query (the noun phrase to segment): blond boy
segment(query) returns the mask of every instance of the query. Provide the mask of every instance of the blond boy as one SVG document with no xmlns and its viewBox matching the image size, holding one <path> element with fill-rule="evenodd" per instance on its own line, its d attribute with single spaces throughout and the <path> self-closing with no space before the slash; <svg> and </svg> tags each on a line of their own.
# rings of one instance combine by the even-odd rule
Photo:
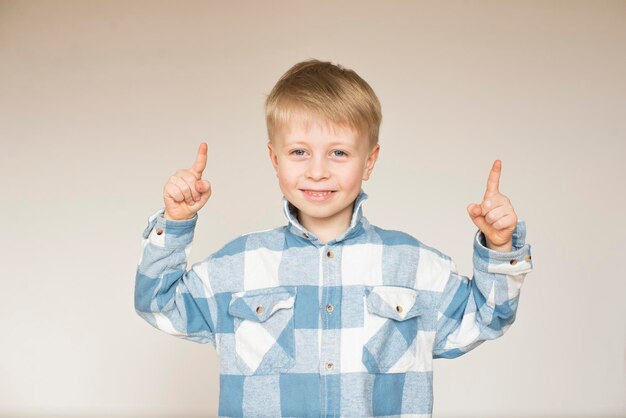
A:
<svg viewBox="0 0 626 418">
<path fill-rule="evenodd" d="M 354 72 L 332 63 L 311 60 L 296 64 L 280 79 L 266 100 L 269 155 L 283 194 L 282 207 L 288 224 L 272 229 L 239 236 L 202 261 L 186 270 L 198 212 L 211 197 L 210 183 L 201 177 L 207 161 L 207 144 L 200 145 L 193 167 L 176 171 L 164 186 L 164 207 L 152 215 L 144 232 L 144 250 L 136 273 L 135 304 L 137 312 L 152 325 L 168 333 L 197 342 L 214 344 L 220 359 L 220 386 L 219 417 L 430 417 L 432 413 L 432 364 L 434 358 L 453 358 L 468 352 L 484 341 L 502 336 L 515 319 L 520 287 L 531 266 L 530 245 L 525 243 L 525 223 L 518 219 L 508 198 L 498 191 L 501 163 L 497 159 L 491 169 L 482 203 L 468 205 L 468 214 L 478 229 L 474 238 L 473 279 L 458 274 L 451 258 L 404 232 L 383 229 L 369 223 L 363 215 L 363 202 L 368 198 L 361 185 L 370 177 L 379 154 L 378 133 L 381 120 L 380 104 L 371 87 Z"/>
</svg>

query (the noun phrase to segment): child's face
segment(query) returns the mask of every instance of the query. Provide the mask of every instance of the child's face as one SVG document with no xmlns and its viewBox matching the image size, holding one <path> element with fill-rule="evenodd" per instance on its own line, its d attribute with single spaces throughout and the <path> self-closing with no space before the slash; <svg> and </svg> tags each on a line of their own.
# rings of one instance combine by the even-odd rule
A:
<svg viewBox="0 0 626 418">
<path fill-rule="evenodd" d="M 304 226 L 303 216 L 310 225 L 322 222 L 326 223 L 340 220 L 349 223 L 353 209 L 352 204 L 360 192 L 362 180 L 368 180 L 378 156 L 379 144 L 370 150 L 369 141 L 367 137 L 346 126 L 338 126 L 321 120 L 317 118 L 300 115 L 276 132 L 273 143 L 268 143 L 270 157 L 278 177 L 281 190 L 287 199 L 300 210 L 300 221 Z"/>
</svg>

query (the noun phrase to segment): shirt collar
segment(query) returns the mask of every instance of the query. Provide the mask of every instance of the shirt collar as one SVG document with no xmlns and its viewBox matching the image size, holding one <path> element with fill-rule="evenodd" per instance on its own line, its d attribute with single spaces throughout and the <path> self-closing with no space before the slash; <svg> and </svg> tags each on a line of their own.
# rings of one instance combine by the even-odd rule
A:
<svg viewBox="0 0 626 418">
<path fill-rule="evenodd" d="M 350 224 L 344 233 L 338 237 L 327 243 L 323 243 L 311 232 L 301 225 L 296 216 L 297 209 L 283 194 L 283 211 L 289 222 L 288 228 L 290 232 L 305 239 L 309 240 L 314 243 L 322 245 L 330 244 L 338 242 L 353 236 L 359 233 L 369 224 L 367 220 L 363 215 L 362 204 L 368 197 L 367 193 L 361 188 L 355 202 Z"/>
</svg>

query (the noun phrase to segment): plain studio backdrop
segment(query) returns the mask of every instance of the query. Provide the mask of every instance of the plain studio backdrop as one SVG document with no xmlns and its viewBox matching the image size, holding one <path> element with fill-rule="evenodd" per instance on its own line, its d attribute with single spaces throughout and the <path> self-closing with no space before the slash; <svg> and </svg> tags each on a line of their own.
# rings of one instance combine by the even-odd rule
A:
<svg viewBox="0 0 626 418">
<path fill-rule="evenodd" d="M 343 2 L 39 1 L 1 1 L 0 8 L 0 161 L 1 187 L 0 417 L 94 416 L 151 417 L 217 415 L 219 362 L 213 346 L 193 343 L 159 332 L 135 314 L 133 303 L 134 278 L 141 251 L 141 236 L 149 215 L 162 206 L 162 188 L 171 172 L 192 165 L 200 141 L 210 144 L 206 178 L 212 182 L 213 195 L 200 213 L 189 267 L 240 234 L 286 225 L 277 181 L 267 154 L 263 102 L 275 82 L 293 63 L 310 58 L 329 60 L 355 70 L 372 85 L 382 103 L 381 151 L 371 179 L 362 185 L 369 196 L 363 213 L 375 226 L 402 230 L 454 257 L 462 274 L 471 276 L 474 227 L 465 208 L 482 198 L 489 170 L 495 158 L 503 161 L 500 191 L 510 198 L 519 217 L 527 223 L 535 270 L 525 278 L 516 322 L 506 334 L 457 359 L 434 361 L 434 417 L 625 417 L 625 282 L 621 265 L 625 258 L 626 72 L 626 1 L 468 2 Z"/>
</svg>

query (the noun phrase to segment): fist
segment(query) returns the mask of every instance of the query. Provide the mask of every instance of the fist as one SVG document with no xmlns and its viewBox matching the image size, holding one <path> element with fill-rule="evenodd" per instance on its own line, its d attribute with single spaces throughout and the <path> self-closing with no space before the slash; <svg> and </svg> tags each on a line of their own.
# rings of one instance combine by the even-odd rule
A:
<svg viewBox="0 0 626 418">
<path fill-rule="evenodd" d="M 489 175 L 485 194 L 481 203 L 468 205 L 467 210 L 472 221 L 485 236 L 488 248 L 498 251 L 512 251 L 512 236 L 517 223 L 518 219 L 509 199 L 499 191 L 499 182 L 501 171 L 501 160 L 496 160 L 493 165 Z"/>
<path fill-rule="evenodd" d="M 207 144 L 203 142 L 199 146 L 196 159 L 191 168 L 187 169 L 180 169 L 171 175 L 163 189 L 163 195 L 165 207 L 164 218 L 171 220 L 180 220 L 191 219 L 207 202 L 211 194 L 211 186 L 209 182 L 201 178 L 207 162 Z"/>
</svg>

